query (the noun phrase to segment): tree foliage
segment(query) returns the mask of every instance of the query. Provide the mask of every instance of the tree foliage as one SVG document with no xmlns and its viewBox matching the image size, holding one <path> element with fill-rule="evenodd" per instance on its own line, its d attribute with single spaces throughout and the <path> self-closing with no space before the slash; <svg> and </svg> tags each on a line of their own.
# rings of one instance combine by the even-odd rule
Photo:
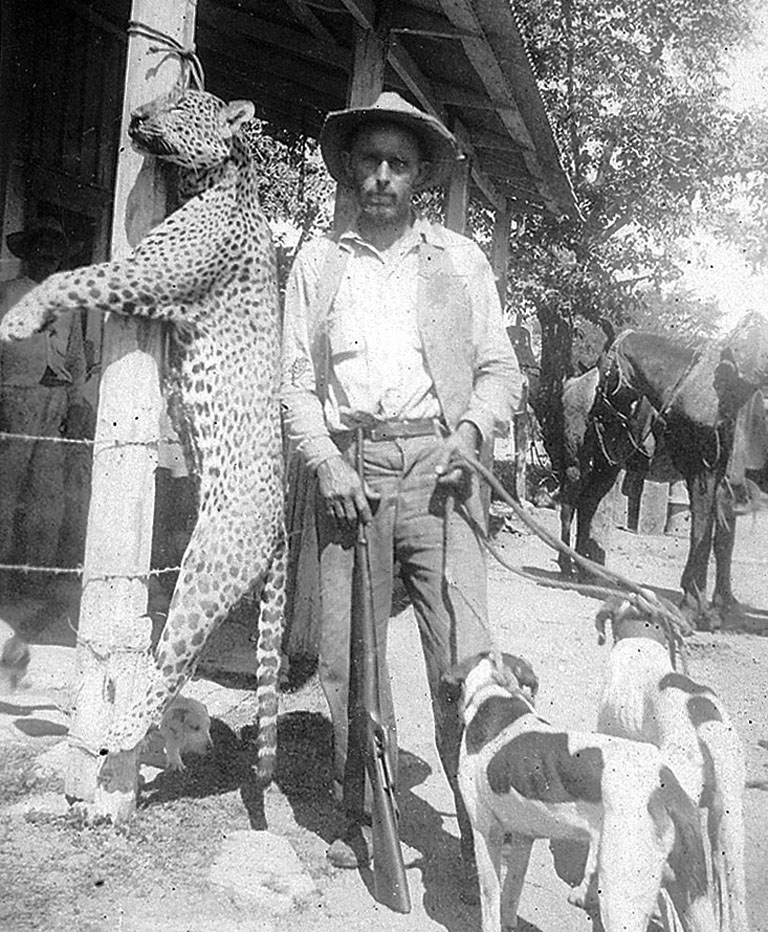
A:
<svg viewBox="0 0 768 932">
<path fill-rule="evenodd" d="M 580 317 L 594 322 L 604 317 L 618 326 L 637 320 L 653 325 L 655 308 L 660 325 L 681 308 L 686 328 L 696 327 L 696 314 L 711 324 L 713 308 L 677 292 L 677 301 L 663 297 L 682 272 L 677 242 L 704 221 L 732 240 L 746 227 L 733 216 L 733 194 L 741 193 L 741 210 L 749 214 L 751 259 L 762 262 L 766 216 L 762 146 L 766 139 L 764 115 L 738 113 L 729 107 L 722 75 L 731 50 L 749 41 L 753 0 L 557 0 L 520 0 L 515 5 L 532 62 L 583 217 L 580 222 L 543 216 L 527 218 L 516 227 L 511 244 L 509 297 L 515 309 L 538 318 L 542 336 L 542 394 L 539 407 L 552 443 L 560 429 L 556 410 L 563 379 L 572 372 L 571 355 L 574 326 Z"/>
<path fill-rule="evenodd" d="M 314 229 L 329 227 L 332 221 L 335 185 L 324 167 L 317 142 L 306 137 L 273 127 L 264 121 L 255 119 L 248 122 L 242 131 L 261 178 L 259 193 L 262 209 L 270 222 L 276 246 L 280 292 L 283 293 L 291 262 L 302 243 Z"/>
</svg>

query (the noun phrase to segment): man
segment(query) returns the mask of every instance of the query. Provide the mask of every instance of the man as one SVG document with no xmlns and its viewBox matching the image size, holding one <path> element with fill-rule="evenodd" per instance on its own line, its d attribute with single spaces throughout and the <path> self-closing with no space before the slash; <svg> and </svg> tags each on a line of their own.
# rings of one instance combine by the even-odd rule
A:
<svg viewBox="0 0 768 932">
<path fill-rule="evenodd" d="M 24 340 L 0 345 L 0 428 L 4 431 L 36 437 L 80 436 L 85 417 L 83 402 L 85 359 L 79 314 L 67 314 L 58 319 L 50 329 Z M 23 562 L 38 566 L 55 566 L 65 506 L 64 485 L 65 452 L 62 445 L 48 442 L 0 438 L 0 563 Z M 43 218 L 22 231 L 8 235 L 6 242 L 11 252 L 23 261 L 23 275 L 0 284 L 0 318 L 25 295 L 59 268 L 70 253 L 70 245 L 60 223 L 52 218 Z M 33 586 L 40 580 L 36 575 L 29 580 Z M 19 522 L 18 540 L 14 529 Z"/>
<path fill-rule="evenodd" d="M 321 617 L 318 672 L 331 712 L 334 741 L 334 780 L 347 816 L 347 830 L 329 848 L 328 859 L 338 867 L 356 867 L 371 856 L 356 747 L 348 747 L 348 719 L 351 579 L 356 522 L 367 524 L 378 640 L 381 702 L 394 749 L 397 743 L 385 654 L 395 559 L 415 610 L 425 657 L 440 757 L 457 801 L 466 863 L 472 863 L 472 843 L 456 783 L 460 725 L 458 711 L 441 693 L 441 676 L 451 665 L 488 647 L 485 556 L 464 511 L 478 521 L 485 521 L 475 481 L 456 454 L 478 455 L 495 433 L 505 431 L 521 389 L 520 373 L 504 329 L 493 275 L 485 257 L 473 242 L 415 215 L 411 200 L 416 192 L 447 181 L 458 156 L 457 142 L 446 128 L 393 93 L 383 93 L 373 106 L 329 113 L 320 138 L 322 153 L 332 177 L 350 189 L 358 214 L 347 231 L 305 245 L 294 263 L 287 289 L 284 325 L 283 398 L 287 433 L 299 456 L 316 477 Z M 355 427 L 364 425 L 365 485 L 354 470 Z"/>
</svg>

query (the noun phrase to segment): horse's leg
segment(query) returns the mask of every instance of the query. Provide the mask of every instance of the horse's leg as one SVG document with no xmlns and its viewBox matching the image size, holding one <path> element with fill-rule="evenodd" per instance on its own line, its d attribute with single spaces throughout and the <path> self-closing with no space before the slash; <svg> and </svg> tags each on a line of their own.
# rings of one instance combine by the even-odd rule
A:
<svg viewBox="0 0 768 932">
<path fill-rule="evenodd" d="M 711 620 L 705 610 L 708 563 L 711 549 L 715 510 L 716 475 L 711 471 L 704 471 L 691 476 L 685 476 L 690 500 L 691 521 L 689 555 L 681 579 L 683 598 L 681 607 L 685 614 L 695 620 L 697 627 L 707 631 L 711 626 Z"/>
<path fill-rule="evenodd" d="M 721 481 L 716 489 L 715 498 L 714 541 L 713 548 L 716 566 L 715 585 L 712 601 L 712 605 L 722 622 L 729 616 L 740 612 L 740 607 L 732 592 L 731 583 L 732 558 L 735 540 L 735 531 L 736 525 L 732 494 Z"/>
<path fill-rule="evenodd" d="M 605 561 L 605 551 L 598 541 L 592 538 L 592 523 L 601 502 L 613 486 L 620 470 L 619 466 L 612 466 L 592 473 L 589 484 L 585 486 L 578 501 L 576 510 L 577 518 L 577 524 L 576 549 L 578 553 L 602 565 Z"/>
</svg>

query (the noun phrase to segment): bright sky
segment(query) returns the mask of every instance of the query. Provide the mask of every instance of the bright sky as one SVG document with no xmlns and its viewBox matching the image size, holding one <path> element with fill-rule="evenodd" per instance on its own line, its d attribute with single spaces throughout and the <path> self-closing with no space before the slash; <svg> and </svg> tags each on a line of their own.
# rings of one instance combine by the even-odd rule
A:
<svg viewBox="0 0 768 932">
<path fill-rule="evenodd" d="M 707 235 L 701 235 L 694 240 L 691 256 L 700 258 L 691 268 L 686 278 L 688 285 L 703 296 L 715 298 L 723 314 L 722 325 L 724 330 L 731 329 L 747 310 L 762 310 L 768 314 L 768 274 L 756 277 L 741 259 L 737 246 L 723 246 Z M 755 31 L 756 47 L 736 57 L 730 73 L 731 101 L 734 109 L 741 110 L 768 102 L 768 0 L 757 0 L 757 27 Z"/>
</svg>

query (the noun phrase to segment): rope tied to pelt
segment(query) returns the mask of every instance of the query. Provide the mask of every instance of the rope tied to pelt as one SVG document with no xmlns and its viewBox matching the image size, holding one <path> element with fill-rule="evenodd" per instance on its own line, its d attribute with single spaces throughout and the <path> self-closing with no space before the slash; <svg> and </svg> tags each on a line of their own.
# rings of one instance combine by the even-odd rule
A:
<svg viewBox="0 0 768 932">
<path fill-rule="evenodd" d="M 133 20 L 128 23 L 127 32 L 130 37 L 139 36 L 159 44 L 149 46 L 149 52 L 177 56 L 182 62 L 182 73 L 179 83 L 182 90 L 186 90 L 190 87 L 200 91 L 204 91 L 205 80 L 203 67 L 193 44 L 185 45 L 173 37 L 156 28 L 138 21 Z"/>
</svg>

